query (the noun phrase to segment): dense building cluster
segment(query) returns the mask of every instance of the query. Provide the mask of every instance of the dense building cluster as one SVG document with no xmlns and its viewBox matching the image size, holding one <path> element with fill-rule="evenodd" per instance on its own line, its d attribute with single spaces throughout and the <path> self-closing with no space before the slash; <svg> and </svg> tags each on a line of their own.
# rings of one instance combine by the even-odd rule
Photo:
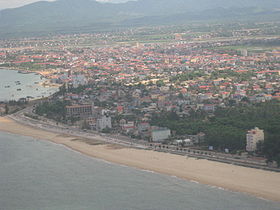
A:
<svg viewBox="0 0 280 210">
<path fill-rule="evenodd" d="M 69 123 L 75 123 L 80 126 L 101 131 L 120 132 L 135 137 L 157 141 L 164 141 L 175 135 L 169 128 L 151 126 L 150 121 L 156 113 L 172 112 L 182 118 L 198 111 L 203 112 L 210 116 L 220 107 L 228 107 L 243 103 L 247 104 L 268 101 L 275 99 L 280 100 L 280 53 L 279 48 L 269 48 L 258 49 L 246 46 L 270 45 L 279 42 L 279 38 L 275 37 L 262 38 L 256 37 L 247 37 L 250 30 L 243 34 L 235 30 L 230 39 L 213 39 L 217 34 L 210 33 L 193 37 L 189 37 L 187 32 L 169 34 L 169 40 L 162 42 L 146 42 L 132 41 L 131 35 L 129 41 L 124 42 L 123 37 L 127 37 L 132 31 L 121 34 L 70 35 L 56 37 L 50 40 L 32 39 L 5 42 L 5 48 L 0 49 L 0 63 L 2 67 L 8 67 L 28 71 L 35 71 L 48 79 L 53 83 L 63 84 L 63 93 L 51 99 L 67 101 L 66 114 Z M 115 41 L 119 38 L 119 42 Z"/>
</svg>

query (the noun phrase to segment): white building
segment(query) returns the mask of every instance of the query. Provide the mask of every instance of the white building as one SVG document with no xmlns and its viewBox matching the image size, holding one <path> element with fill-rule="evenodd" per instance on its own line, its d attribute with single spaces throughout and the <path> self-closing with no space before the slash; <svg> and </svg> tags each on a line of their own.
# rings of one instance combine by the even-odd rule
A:
<svg viewBox="0 0 280 210">
<path fill-rule="evenodd" d="M 264 141 L 264 131 L 256 127 L 257 128 L 248 131 L 246 137 L 246 143 L 247 141 L 246 147 L 246 151 L 251 152 L 256 151 L 257 147 L 257 143 L 263 141 Z"/>
<path fill-rule="evenodd" d="M 100 131 L 101 131 L 106 128 L 112 129 L 110 128 L 112 128 L 111 117 L 106 115 L 102 115 L 101 117 L 97 119 L 96 124 L 96 129 Z"/>
<path fill-rule="evenodd" d="M 179 146 L 180 145 L 188 146 L 192 146 L 193 145 L 193 141 L 190 139 L 186 139 L 184 140 L 178 140 L 174 141 L 177 143 L 175 144 Z"/>
<path fill-rule="evenodd" d="M 73 87 L 76 88 L 80 85 L 87 85 L 88 83 L 88 82 L 85 76 L 83 75 L 72 75 L 72 79 Z"/>
<path fill-rule="evenodd" d="M 171 136 L 171 132 L 170 129 L 166 128 L 155 127 L 157 128 L 153 128 L 151 132 L 151 140 L 154 142 L 159 142 L 163 141 L 167 139 Z"/>
<path fill-rule="evenodd" d="M 248 55 L 248 50 L 246 49 L 242 49 L 241 51 L 241 55 L 247 57 Z"/>
</svg>

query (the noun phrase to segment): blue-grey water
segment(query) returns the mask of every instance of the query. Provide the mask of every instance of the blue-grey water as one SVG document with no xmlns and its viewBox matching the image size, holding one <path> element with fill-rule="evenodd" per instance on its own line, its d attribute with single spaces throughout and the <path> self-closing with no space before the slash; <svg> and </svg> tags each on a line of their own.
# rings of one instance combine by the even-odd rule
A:
<svg viewBox="0 0 280 210">
<path fill-rule="evenodd" d="M 36 83 L 41 83 L 45 81 L 44 77 L 41 80 L 41 76 L 36 74 L 31 73 L 29 74 L 23 74 L 19 73 L 16 71 L 12 70 L 0 69 L 0 101 L 15 100 L 29 96 L 36 98 L 40 98 L 43 96 L 45 97 L 50 95 L 57 91 L 57 88 L 51 87 L 44 87 L 41 85 Z M 21 83 L 16 83 L 18 81 Z"/>
<path fill-rule="evenodd" d="M 245 194 L 227 191 L 200 184 L 190 182 L 172 177 L 139 170 L 109 163 L 86 156 L 74 151 L 70 150 L 65 147 L 48 142 L 26 137 L 0 132 L 0 209 L 3 210 L 184 210 L 188 209 L 193 210 L 239 210 L 280 210 L 280 204 L 256 198 Z"/>
</svg>

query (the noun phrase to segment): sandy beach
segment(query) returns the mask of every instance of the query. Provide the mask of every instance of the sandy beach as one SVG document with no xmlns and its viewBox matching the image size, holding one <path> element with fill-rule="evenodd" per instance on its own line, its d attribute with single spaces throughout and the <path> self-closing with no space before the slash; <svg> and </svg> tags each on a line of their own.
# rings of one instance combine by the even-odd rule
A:
<svg viewBox="0 0 280 210">
<path fill-rule="evenodd" d="M 54 133 L 20 124 L 6 117 L 0 117 L 0 130 L 6 132 L 33 137 L 37 139 L 48 140 L 58 144 L 62 144 L 72 149 L 93 157 L 105 160 L 111 162 L 137 168 L 153 171 L 160 173 L 179 177 L 188 180 L 219 187 L 238 192 L 242 192 L 266 199 L 280 202 L 280 173 L 261 170 L 216 162 L 205 160 L 199 160 L 182 156 L 146 150 L 141 150 L 106 144 L 96 140 L 97 141 Z"/>
</svg>

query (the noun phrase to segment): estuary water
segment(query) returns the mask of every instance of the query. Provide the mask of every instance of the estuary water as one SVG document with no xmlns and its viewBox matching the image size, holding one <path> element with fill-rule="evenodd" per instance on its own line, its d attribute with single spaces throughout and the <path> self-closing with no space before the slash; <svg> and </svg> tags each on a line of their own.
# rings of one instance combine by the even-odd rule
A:
<svg viewBox="0 0 280 210">
<path fill-rule="evenodd" d="M 17 73 L 19 72 L 14 70 L 0 69 L 0 101 L 15 100 L 29 96 L 36 98 L 40 98 L 43 96 L 45 97 L 50 95 L 56 92 L 58 88 L 50 87 L 43 87 L 43 86 L 39 84 L 45 81 L 47 81 L 39 75 L 32 73 L 27 74 Z"/>
<path fill-rule="evenodd" d="M 245 194 L 228 191 L 163 175 L 109 163 L 86 156 L 62 146 L 46 141 L 0 132 L 0 210 L 7 210 L 125 210 L 239 210 L 280 210 L 280 204 L 253 197 Z"/>
</svg>

